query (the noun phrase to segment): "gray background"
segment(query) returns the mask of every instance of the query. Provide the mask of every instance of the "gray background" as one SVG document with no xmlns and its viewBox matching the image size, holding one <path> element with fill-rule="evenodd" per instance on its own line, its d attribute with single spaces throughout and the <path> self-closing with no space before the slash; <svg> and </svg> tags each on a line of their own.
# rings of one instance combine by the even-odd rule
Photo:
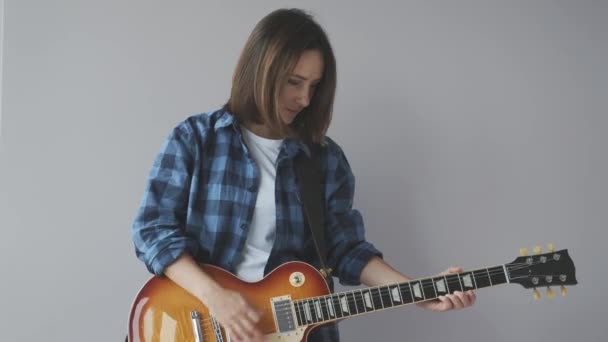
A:
<svg viewBox="0 0 608 342">
<path fill-rule="evenodd" d="M 334 120 L 329 134 L 345 149 L 358 181 L 356 205 L 364 214 L 369 239 L 384 251 L 388 261 L 412 277 L 429 276 L 453 264 L 473 268 L 511 262 L 520 248 L 553 242 L 560 248 L 568 248 L 577 265 L 578 286 L 570 288 L 570 296 L 534 302 L 530 292 L 515 284 L 478 291 L 478 303 L 469 310 L 439 314 L 411 306 L 347 320 L 341 324 L 344 341 L 516 341 L 604 341 L 607 335 L 605 226 L 608 221 L 606 132 L 607 126 L 608 5 L 606 1 L 446 1 L 316 1 L 214 2 L 192 1 L 85 1 L 7 0 L 5 4 L 4 78 L 0 155 L 0 332 L 2 341 L 118 341 L 125 334 L 131 300 L 149 274 L 134 256 L 129 230 L 153 159 L 172 126 L 189 115 L 218 108 L 227 99 L 232 72 L 244 42 L 257 21 L 276 7 L 297 6 L 311 10 L 328 32 L 337 54 L 339 81 Z"/>
</svg>

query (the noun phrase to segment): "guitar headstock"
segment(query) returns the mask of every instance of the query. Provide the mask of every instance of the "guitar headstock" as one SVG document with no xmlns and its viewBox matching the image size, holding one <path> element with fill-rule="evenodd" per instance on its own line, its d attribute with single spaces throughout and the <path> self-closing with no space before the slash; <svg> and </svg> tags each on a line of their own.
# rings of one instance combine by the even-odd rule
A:
<svg viewBox="0 0 608 342">
<path fill-rule="evenodd" d="M 534 288 L 534 299 L 540 299 L 540 294 L 536 288 L 539 287 L 547 287 L 547 297 L 552 298 L 554 295 L 551 286 L 561 286 L 561 295 L 566 296 L 566 286 L 576 285 L 575 266 L 566 249 L 558 251 L 554 251 L 553 244 L 549 244 L 549 252 L 543 254 L 539 245 L 534 248 L 534 255 L 528 255 L 527 249 L 523 248 L 520 251 L 520 256 L 512 262 L 505 265 L 511 283 L 518 283 L 525 288 Z"/>
</svg>

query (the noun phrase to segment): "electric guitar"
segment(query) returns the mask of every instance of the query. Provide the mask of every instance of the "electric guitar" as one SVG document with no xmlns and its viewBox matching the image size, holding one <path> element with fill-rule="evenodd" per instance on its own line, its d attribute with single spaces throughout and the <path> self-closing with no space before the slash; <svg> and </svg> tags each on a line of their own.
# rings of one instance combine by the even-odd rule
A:
<svg viewBox="0 0 608 342">
<path fill-rule="evenodd" d="M 566 296 L 566 286 L 577 284 L 574 264 L 566 249 L 556 252 L 550 244 L 548 253 L 541 254 L 540 247 L 536 247 L 534 255 L 528 256 L 525 249 L 520 250 L 521 255 L 511 263 L 454 274 L 442 275 L 400 283 L 359 289 L 332 294 L 320 272 L 310 265 L 302 262 L 289 262 L 278 267 L 261 280 L 253 283 L 245 282 L 229 272 L 211 265 L 203 265 L 204 270 L 223 286 L 240 293 L 255 307 L 263 311 L 258 327 L 265 336 L 265 341 L 306 341 L 309 333 L 315 328 L 326 323 L 381 310 L 435 299 L 439 296 L 459 291 L 474 290 L 504 284 L 517 283 L 526 288 L 534 288 L 534 299 L 540 299 L 539 287 L 547 287 L 547 297 L 554 297 L 552 286 L 561 286 L 561 295 Z M 203 303 L 166 277 L 152 277 L 137 294 L 129 314 L 128 340 L 132 342 L 175 341 L 217 342 L 231 340 L 224 330 L 208 310 Z"/>
</svg>

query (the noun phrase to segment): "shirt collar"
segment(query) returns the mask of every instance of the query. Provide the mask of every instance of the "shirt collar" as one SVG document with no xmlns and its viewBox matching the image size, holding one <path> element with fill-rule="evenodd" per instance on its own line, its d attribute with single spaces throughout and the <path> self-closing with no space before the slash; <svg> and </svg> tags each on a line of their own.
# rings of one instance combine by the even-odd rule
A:
<svg viewBox="0 0 608 342">
<path fill-rule="evenodd" d="M 236 126 L 237 121 L 234 115 L 230 113 L 227 111 L 223 110 L 219 117 L 216 121 L 214 126 L 214 130 L 216 131 L 222 128 L 230 126 Z"/>
<path fill-rule="evenodd" d="M 293 158 L 297 156 L 301 151 L 309 158 L 311 157 L 311 152 L 309 148 L 302 140 L 294 138 L 286 138 L 282 147 L 286 154 L 289 158 Z"/>
<path fill-rule="evenodd" d="M 286 138 L 281 148 L 285 151 L 286 155 L 290 158 L 294 158 L 302 150 L 310 159 L 311 153 L 309 148 L 306 143 L 299 139 L 293 138 Z M 238 129 L 238 123 L 235 116 L 229 112 L 225 110 L 223 111 L 215 123 L 214 128 L 216 131 L 222 128 L 232 126 L 236 129 L 234 130 L 240 134 L 240 129 Z"/>
</svg>

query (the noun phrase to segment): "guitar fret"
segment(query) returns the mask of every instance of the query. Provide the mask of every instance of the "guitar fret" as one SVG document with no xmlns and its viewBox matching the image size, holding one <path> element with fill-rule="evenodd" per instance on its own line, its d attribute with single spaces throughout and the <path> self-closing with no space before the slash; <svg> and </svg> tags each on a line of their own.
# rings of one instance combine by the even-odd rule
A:
<svg viewBox="0 0 608 342">
<path fill-rule="evenodd" d="M 384 308 L 389 308 L 393 306 L 393 303 L 391 299 L 390 292 L 388 286 L 381 286 L 379 289 L 380 292 L 383 305 Z"/>
<path fill-rule="evenodd" d="M 342 295 L 344 296 L 340 296 L 340 304 L 343 315 L 343 316 L 347 316 L 350 315 L 350 311 L 348 303 L 347 295 Z"/>
<path fill-rule="evenodd" d="M 383 309 L 384 307 L 382 303 L 382 301 L 379 289 L 376 287 L 370 289 L 371 296 L 373 304 L 374 304 L 374 308 L 377 310 Z"/>
<path fill-rule="evenodd" d="M 348 298 L 349 312 L 352 314 L 350 315 L 354 315 L 358 314 L 357 306 L 355 300 L 354 293 L 352 292 L 348 292 L 347 297 Z"/>
<path fill-rule="evenodd" d="M 475 277 L 472 271 L 471 274 L 471 278 L 472 278 L 475 289 L 479 288 L 477 287 L 477 283 L 475 279 Z"/>
<path fill-rule="evenodd" d="M 330 319 L 335 317 L 335 310 L 333 306 L 333 302 L 330 295 L 330 298 L 325 298 L 326 303 Z"/>
<path fill-rule="evenodd" d="M 408 281 L 407 283 L 403 283 L 400 285 L 401 293 L 404 303 L 410 303 L 414 302 L 413 294 L 411 290 L 411 287 Z M 404 293 L 410 294 L 407 296 Z M 407 287 L 406 287 L 403 285 L 407 285 Z M 409 296 L 409 300 L 408 298 Z"/>
<path fill-rule="evenodd" d="M 310 308 L 309 306 L 309 302 L 307 301 L 306 300 L 303 304 L 304 308 L 305 316 L 308 323 L 314 322 L 313 321 Z"/>
<path fill-rule="evenodd" d="M 489 282 L 490 282 L 490 286 L 493 286 L 491 277 L 489 271 L 489 269 L 487 268 L 485 269 L 488 276 Z"/>
<path fill-rule="evenodd" d="M 436 290 L 433 283 L 432 279 L 421 279 L 420 282 L 422 287 L 425 300 L 432 299 L 437 297 Z"/>
<path fill-rule="evenodd" d="M 473 271 L 474 278 L 477 285 L 477 288 L 483 288 L 491 286 L 491 284 L 489 278 L 486 273 L 482 270 L 475 270 L 477 271 Z"/>
<path fill-rule="evenodd" d="M 491 277 L 491 281 L 493 286 L 496 285 L 503 284 L 507 282 L 506 276 L 504 272 L 504 270 L 502 266 L 498 266 L 490 269 L 492 275 Z"/>
<path fill-rule="evenodd" d="M 452 294 L 456 291 L 462 291 L 462 290 L 459 278 L 457 274 L 450 274 L 445 276 L 449 293 Z"/>
<path fill-rule="evenodd" d="M 447 282 L 444 276 L 439 277 L 433 278 L 433 283 L 434 281 L 436 291 L 438 296 L 447 294 L 448 292 Z"/>
<path fill-rule="evenodd" d="M 476 288 L 472 279 L 472 273 L 470 272 L 465 272 L 460 274 L 460 279 L 461 277 L 463 287 L 463 291 L 475 289 Z"/>
<path fill-rule="evenodd" d="M 329 309 L 327 305 L 326 299 L 325 297 L 321 297 L 319 300 L 320 305 L 324 319 L 324 320 L 328 320 L 330 318 Z"/>
<path fill-rule="evenodd" d="M 366 290 L 362 290 L 362 294 L 366 308 L 366 311 L 374 311 L 375 309 L 374 304 L 373 306 L 373 301 L 371 297 L 371 291 L 368 289 L 364 289 Z"/>
<path fill-rule="evenodd" d="M 421 288 L 421 285 L 419 281 L 410 282 L 412 292 L 415 298 L 414 299 L 415 303 L 417 301 L 421 301 L 425 299 L 424 296 L 423 292 Z"/>
<path fill-rule="evenodd" d="M 340 306 L 340 296 L 336 294 L 331 296 L 332 298 L 333 308 L 334 306 L 336 317 L 338 318 L 342 318 L 343 316 L 342 310 Z"/>
<path fill-rule="evenodd" d="M 365 304 L 364 302 L 362 293 L 360 289 L 354 291 L 355 302 L 357 309 L 358 313 L 365 313 L 366 311 Z"/>
<path fill-rule="evenodd" d="M 317 317 L 320 320 L 324 320 L 323 312 L 322 312 L 320 303 L 321 302 L 317 299 L 313 301 L 313 302 Z"/>
<path fill-rule="evenodd" d="M 321 320 L 318 315 L 314 302 L 314 300 L 311 300 L 309 306 L 310 304 L 310 310 L 313 321 L 315 323 L 319 322 Z"/>
<path fill-rule="evenodd" d="M 294 303 L 295 305 L 296 317 L 298 322 L 298 326 L 300 326 L 304 325 L 304 321 L 302 315 L 303 311 L 302 313 L 301 303 L 300 302 L 296 302 Z"/>
</svg>

